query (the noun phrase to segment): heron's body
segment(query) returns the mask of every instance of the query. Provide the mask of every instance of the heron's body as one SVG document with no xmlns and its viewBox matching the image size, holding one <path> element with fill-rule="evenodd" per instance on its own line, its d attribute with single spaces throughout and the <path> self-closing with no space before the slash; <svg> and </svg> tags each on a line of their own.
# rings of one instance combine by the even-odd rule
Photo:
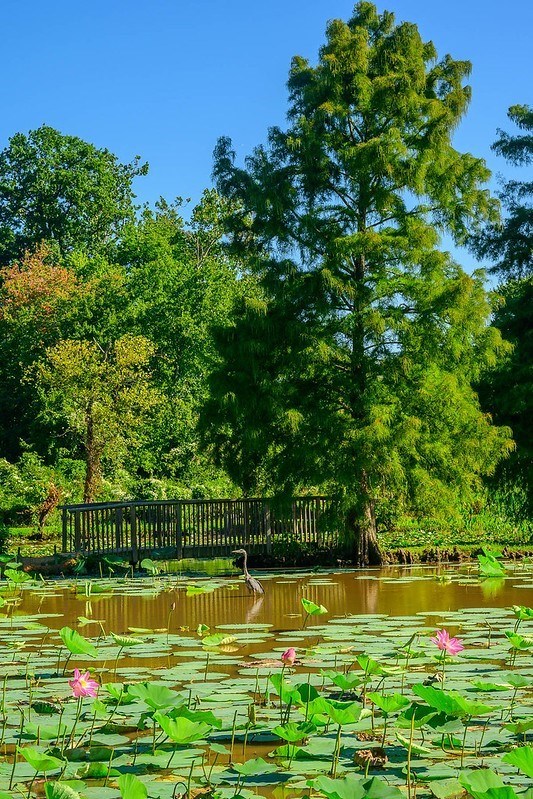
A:
<svg viewBox="0 0 533 799">
<path fill-rule="evenodd" d="M 233 554 L 243 555 L 244 559 L 243 568 L 243 572 L 245 580 L 245 583 L 249 591 L 254 594 L 264 594 L 265 592 L 263 587 L 260 582 L 256 578 L 252 577 L 248 571 L 247 566 L 247 552 L 243 549 L 233 551 Z"/>
</svg>

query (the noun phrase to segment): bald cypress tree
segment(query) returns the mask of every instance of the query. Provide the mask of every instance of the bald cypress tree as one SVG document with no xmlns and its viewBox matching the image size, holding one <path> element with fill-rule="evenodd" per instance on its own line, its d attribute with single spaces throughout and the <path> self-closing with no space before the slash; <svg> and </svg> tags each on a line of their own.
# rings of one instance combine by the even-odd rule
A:
<svg viewBox="0 0 533 799">
<path fill-rule="evenodd" d="M 468 276 L 440 245 L 440 234 L 446 232 L 458 242 L 495 212 L 485 185 L 489 172 L 482 161 L 453 148 L 452 135 L 469 104 L 468 63 L 446 56 L 439 60 L 433 44 L 422 40 L 415 24 L 396 24 L 392 13 L 379 14 L 371 3 L 361 2 L 348 22 L 332 20 L 315 66 L 299 56 L 293 59 L 288 82 L 290 105 L 287 130 L 270 129 L 267 145 L 258 147 L 239 167 L 229 139 L 220 139 L 215 152 L 215 175 L 219 189 L 240 209 L 227 221 L 232 245 L 259 280 L 262 289 L 236 307 L 234 326 L 219 332 L 221 367 L 213 377 L 213 398 L 206 410 L 207 429 L 221 460 L 247 490 L 264 487 L 286 493 L 314 486 L 338 498 L 346 533 L 354 539 L 354 560 L 361 565 L 380 562 L 375 505 L 384 499 L 428 513 L 470 496 L 483 473 L 490 471 L 508 446 L 508 431 L 494 427 L 480 409 L 472 384 L 484 364 L 493 360 L 502 345 L 498 332 L 487 325 L 490 307 L 481 272 Z"/>
</svg>

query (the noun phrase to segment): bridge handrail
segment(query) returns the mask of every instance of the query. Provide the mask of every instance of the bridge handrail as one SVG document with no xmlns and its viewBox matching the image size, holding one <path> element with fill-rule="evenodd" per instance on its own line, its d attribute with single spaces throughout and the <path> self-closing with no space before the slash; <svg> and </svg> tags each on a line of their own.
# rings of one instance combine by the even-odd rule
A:
<svg viewBox="0 0 533 799">
<path fill-rule="evenodd" d="M 327 513 L 334 501 L 330 498 L 317 495 L 290 497 L 267 497 L 212 499 L 134 500 L 113 502 L 66 504 L 60 506 L 62 515 L 62 549 L 64 553 L 121 554 L 131 553 L 131 559 L 136 563 L 140 553 L 149 553 L 156 549 L 170 549 L 179 558 L 183 556 L 198 557 L 219 555 L 244 547 L 250 550 L 272 552 L 273 539 L 296 540 L 315 546 L 334 546 L 337 539 L 336 530 L 326 529 L 322 522 L 332 515 Z"/>
</svg>

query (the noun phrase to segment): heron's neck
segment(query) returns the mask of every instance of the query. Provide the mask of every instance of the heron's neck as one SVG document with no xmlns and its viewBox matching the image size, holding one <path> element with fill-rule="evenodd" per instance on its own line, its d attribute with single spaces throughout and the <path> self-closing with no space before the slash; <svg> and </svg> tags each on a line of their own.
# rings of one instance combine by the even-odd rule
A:
<svg viewBox="0 0 533 799">
<path fill-rule="evenodd" d="M 247 553 L 245 550 L 244 555 L 244 561 L 243 568 L 245 575 L 247 572 Z"/>
</svg>

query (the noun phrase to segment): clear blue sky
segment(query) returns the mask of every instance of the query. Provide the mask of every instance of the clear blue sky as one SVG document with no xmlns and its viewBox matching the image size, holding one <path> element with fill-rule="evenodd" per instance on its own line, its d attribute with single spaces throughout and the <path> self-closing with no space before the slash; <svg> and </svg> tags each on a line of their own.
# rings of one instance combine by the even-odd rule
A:
<svg viewBox="0 0 533 799">
<path fill-rule="evenodd" d="M 334 17 L 349 18 L 354 4 L 348 0 L 271 0 L 267 2 L 236 0 L 27 0 L 2 0 L 0 11 L 3 32 L 0 137 L 0 148 L 5 146 L 10 135 L 46 124 L 110 149 L 125 161 L 139 153 L 150 165 L 150 175 L 137 181 L 138 200 L 154 202 L 161 194 L 170 200 L 178 195 L 198 199 L 204 187 L 210 185 L 213 147 L 219 135 L 229 135 L 241 155 L 263 140 L 268 126 L 284 122 L 287 98 L 285 84 L 292 55 L 298 54 L 314 59 L 323 40 L 326 21 Z M 506 127 L 506 110 L 511 103 L 532 103 L 531 33 L 533 29 L 533 2 L 526 0 L 388 0 L 377 7 L 394 11 L 397 19 L 417 22 L 424 38 L 433 40 L 440 55 L 449 53 L 455 58 L 473 61 L 471 110 L 456 134 L 456 146 L 486 158 L 493 171 L 506 169 L 489 150 L 497 127 Z"/>
</svg>

